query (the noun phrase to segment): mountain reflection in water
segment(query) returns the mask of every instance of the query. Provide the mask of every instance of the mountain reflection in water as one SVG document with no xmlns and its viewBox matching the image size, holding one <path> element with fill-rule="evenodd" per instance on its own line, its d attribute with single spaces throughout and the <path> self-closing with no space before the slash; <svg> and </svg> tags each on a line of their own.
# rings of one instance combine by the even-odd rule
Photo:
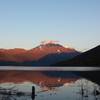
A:
<svg viewBox="0 0 100 100">
<path fill-rule="evenodd" d="M 62 71 L 0 71 L 0 100 L 44 100 L 64 100 L 87 100 L 100 100 L 100 94 L 99 96 L 100 90 L 100 86 L 86 79 L 79 77 L 77 73 Z M 35 99 L 34 98 L 34 96 L 32 96 L 32 87 L 34 86 L 35 88 L 35 94 Z"/>
</svg>

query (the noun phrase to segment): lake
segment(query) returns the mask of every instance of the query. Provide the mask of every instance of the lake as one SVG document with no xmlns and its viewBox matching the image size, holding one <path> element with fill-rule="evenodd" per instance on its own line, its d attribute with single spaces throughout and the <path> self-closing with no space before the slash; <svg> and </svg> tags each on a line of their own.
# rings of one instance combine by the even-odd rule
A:
<svg viewBox="0 0 100 100">
<path fill-rule="evenodd" d="M 0 100 L 100 100 L 100 87 L 98 83 L 93 80 L 89 80 L 88 78 L 81 76 L 81 72 L 85 73 L 88 70 L 84 68 L 79 68 L 79 70 L 78 70 L 71 68 L 67 68 L 67 69 L 63 67 L 57 68 L 51 68 L 49 67 L 45 69 L 46 68 L 40 68 L 22 67 L 16 67 L 12 68 L 6 67 L 1 67 L 0 72 Z M 90 72 L 91 70 L 91 74 L 94 71 L 98 70 L 94 68 L 95 69 L 89 70 L 91 69 L 87 67 Z M 32 87 L 36 88 L 35 89 L 35 91 L 32 91 Z"/>
</svg>

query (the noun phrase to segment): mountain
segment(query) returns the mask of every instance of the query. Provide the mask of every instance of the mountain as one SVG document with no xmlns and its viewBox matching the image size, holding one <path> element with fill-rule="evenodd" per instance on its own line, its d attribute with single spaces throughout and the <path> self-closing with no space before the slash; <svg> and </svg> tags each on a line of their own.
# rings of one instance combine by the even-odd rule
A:
<svg viewBox="0 0 100 100">
<path fill-rule="evenodd" d="M 100 45 L 94 48 L 79 55 L 67 61 L 68 60 L 60 62 L 54 65 L 57 66 L 100 66 Z"/>
<path fill-rule="evenodd" d="M 59 44 L 53 43 L 50 42 L 50 43 L 41 44 L 38 46 L 29 50 L 21 49 L 22 48 L 8 49 L 0 49 L 0 65 L 3 66 L 9 66 L 7 65 L 11 66 L 9 65 L 18 66 L 16 65 L 20 66 L 22 65 L 25 66 L 48 66 L 52 64 L 56 63 L 60 61 L 62 61 L 66 59 L 70 59 L 80 54 L 81 53 L 72 48 L 67 48 Z"/>
</svg>

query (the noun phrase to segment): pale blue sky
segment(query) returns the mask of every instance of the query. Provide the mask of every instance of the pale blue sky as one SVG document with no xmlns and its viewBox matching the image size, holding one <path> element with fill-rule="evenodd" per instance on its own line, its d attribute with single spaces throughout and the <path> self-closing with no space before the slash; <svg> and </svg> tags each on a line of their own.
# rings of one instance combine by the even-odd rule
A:
<svg viewBox="0 0 100 100">
<path fill-rule="evenodd" d="M 55 40 L 60 41 L 61 44 L 68 45 L 75 48 L 79 50 L 86 50 L 96 46 L 100 44 L 100 0 L 0 0 L 0 48 L 16 48 L 20 47 L 28 49 L 32 48 L 37 45 L 42 41 L 45 40 Z"/>
</svg>

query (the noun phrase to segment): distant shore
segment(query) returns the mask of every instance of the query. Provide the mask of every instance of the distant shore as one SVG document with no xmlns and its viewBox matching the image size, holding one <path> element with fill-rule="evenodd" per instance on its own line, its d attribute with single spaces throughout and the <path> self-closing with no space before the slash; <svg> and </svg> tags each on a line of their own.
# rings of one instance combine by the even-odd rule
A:
<svg viewBox="0 0 100 100">
<path fill-rule="evenodd" d="M 100 71 L 100 67 L 86 67 L 88 66 L 80 67 L 71 66 L 69 67 L 65 67 L 59 66 L 60 67 L 55 67 L 51 66 L 53 67 L 47 66 L 43 67 L 39 66 L 34 67 L 30 67 L 26 66 L 28 67 L 20 66 L 0 66 L 0 70 L 21 70 L 32 71 L 30 70 L 37 71 Z"/>
</svg>

